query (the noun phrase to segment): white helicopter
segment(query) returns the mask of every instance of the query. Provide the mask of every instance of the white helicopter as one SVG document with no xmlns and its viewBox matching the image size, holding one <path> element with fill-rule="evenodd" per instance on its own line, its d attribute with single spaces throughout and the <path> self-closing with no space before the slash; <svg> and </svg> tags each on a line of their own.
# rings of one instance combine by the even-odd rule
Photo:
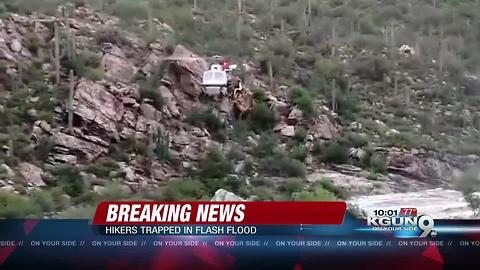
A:
<svg viewBox="0 0 480 270">
<path fill-rule="evenodd" d="M 231 72 L 237 69 L 237 65 L 230 65 L 230 64 L 227 58 L 216 55 L 211 57 L 210 64 L 210 70 L 203 72 L 202 85 L 205 89 L 207 93 L 213 94 L 215 92 L 225 95 L 227 90 L 232 82 L 234 83 Z"/>
<path fill-rule="evenodd" d="M 201 84 L 204 89 L 204 93 L 210 96 L 225 96 L 229 89 L 236 89 L 241 88 L 241 82 L 232 75 L 232 71 L 236 70 L 238 66 L 236 65 L 230 65 L 229 60 L 225 57 L 215 55 L 208 58 L 207 61 L 209 65 L 209 70 L 203 72 Z M 161 62 L 179 61 L 184 60 L 184 61 L 197 60 L 199 57 L 191 57 L 186 55 L 184 56 L 172 56 L 166 57 L 161 59 Z"/>
</svg>

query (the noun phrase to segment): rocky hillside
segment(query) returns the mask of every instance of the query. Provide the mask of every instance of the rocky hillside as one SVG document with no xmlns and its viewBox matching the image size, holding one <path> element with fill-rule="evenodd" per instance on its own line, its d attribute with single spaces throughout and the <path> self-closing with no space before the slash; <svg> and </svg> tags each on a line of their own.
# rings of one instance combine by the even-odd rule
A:
<svg viewBox="0 0 480 270">
<path fill-rule="evenodd" d="M 468 204 L 478 187 L 475 172 L 471 176 L 466 189 L 467 200 L 455 189 L 466 171 L 479 161 L 477 149 L 478 135 L 474 114 L 476 103 L 459 102 L 457 94 L 440 95 L 440 87 L 453 86 L 463 93 L 478 90 L 478 80 L 473 76 L 451 78 L 434 68 L 417 71 L 419 49 L 412 45 L 394 49 L 395 60 L 389 59 L 389 50 L 360 50 L 349 43 L 335 43 L 328 55 L 297 48 L 295 64 L 285 55 L 284 64 L 264 52 L 271 44 L 262 41 L 267 32 L 255 28 L 256 48 L 240 59 L 245 90 L 252 98 L 241 101 L 205 93 L 200 84 L 201 74 L 208 68 L 205 48 L 199 48 L 202 38 L 192 42 L 179 38 L 188 30 L 167 24 L 153 14 L 125 22 L 115 3 L 99 11 L 81 1 L 40 12 L 26 12 L 7 0 L 0 21 L 0 187 L 0 217 L 46 216 L 87 217 L 99 201 L 109 199 L 199 200 L 204 199 L 240 198 L 228 191 L 248 200 L 324 200 L 347 199 L 354 205 L 367 211 L 370 203 L 392 198 L 388 206 L 415 204 L 421 210 L 443 217 L 471 217 L 474 213 Z M 194 20 L 211 20 L 204 12 L 194 12 Z M 312 67 L 307 53 L 313 53 L 321 58 Z M 253 26 L 257 18 L 250 13 L 244 24 Z M 442 210 L 432 209 L 439 201 L 452 207 Z M 451 121 L 462 121 L 460 126 L 452 127 Z M 410 201 L 412 196 L 429 200 Z M 458 118 L 459 108 L 465 113 Z M 265 65 L 273 70 L 265 73 Z M 293 42 L 291 36 L 283 41 Z"/>
</svg>

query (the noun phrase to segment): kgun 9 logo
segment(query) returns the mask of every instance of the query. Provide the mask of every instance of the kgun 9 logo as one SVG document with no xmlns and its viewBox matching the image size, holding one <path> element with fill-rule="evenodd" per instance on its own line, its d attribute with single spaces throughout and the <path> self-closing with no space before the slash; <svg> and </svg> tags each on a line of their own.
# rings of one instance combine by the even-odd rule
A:
<svg viewBox="0 0 480 270">
<path fill-rule="evenodd" d="M 416 208 L 414 214 L 406 214 L 403 207 L 400 211 L 396 210 L 375 210 L 373 216 L 368 216 L 367 221 L 367 225 L 372 227 L 372 231 L 381 231 L 404 232 L 409 232 L 409 235 L 414 236 L 414 232 L 422 231 L 418 237 L 423 238 L 430 236 L 435 237 L 437 234 L 434 228 L 434 220 L 431 216 L 425 215 L 420 216 L 416 216 Z"/>
</svg>

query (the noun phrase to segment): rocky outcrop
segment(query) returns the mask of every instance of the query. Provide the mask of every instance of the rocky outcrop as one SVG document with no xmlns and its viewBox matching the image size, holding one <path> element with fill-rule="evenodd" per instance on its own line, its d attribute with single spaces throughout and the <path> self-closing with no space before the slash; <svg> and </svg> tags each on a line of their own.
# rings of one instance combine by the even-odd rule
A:
<svg viewBox="0 0 480 270">
<path fill-rule="evenodd" d="M 315 139 L 327 140 L 331 140 L 338 137 L 339 135 L 339 131 L 332 121 L 325 115 L 319 115 L 318 117 L 314 119 L 314 123 L 311 129 L 310 128 L 310 133 L 312 134 Z"/>
<path fill-rule="evenodd" d="M 280 123 L 274 127 L 274 131 L 276 132 L 280 132 L 281 135 L 287 137 L 293 137 L 295 134 L 295 128 L 294 126 L 290 126 L 284 123 Z"/>
<path fill-rule="evenodd" d="M 387 152 L 385 156 L 388 169 L 391 172 L 402 175 L 409 178 L 417 180 L 440 184 L 441 183 L 450 183 L 459 178 L 461 175 L 464 168 L 456 167 L 456 165 L 460 165 L 449 161 L 454 159 L 445 159 L 439 154 L 422 151 L 408 151 L 396 149 L 382 149 Z"/>
<path fill-rule="evenodd" d="M 18 170 L 20 174 L 23 178 L 28 186 L 34 186 L 36 187 L 45 186 L 45 184 L 42 178 L 43 174 L 44 174 L 43 170 L 36 166 L 32 164 L 28 163 L 20 163 L 18 166 Z"/>
<path fill-rule="evenodd" d="M 208 68 L 207 62 L 202 58 L 194 54 L 181 45 L 178 45 L 170 58 L 173 59 L 168 66 L 167 79 L 174 84 L 173 88 L 183 92 L 189 96 L 195 98 L 199 96 L 203 92 L 201 84 L 203 74 Z"/>
<path fill-rule="evenodd" d="M 82 119 L 84 125 L 89 126 L 89 130 L 93 133 L 100 136 L 105 135 L 118 139 L 118 128 L 117 126 L 125 113 L 125 107 L 122 102 L 106 89 L 104 85 L 90 81 L 85 80 L 81 80 L 76 89 L 74 101 L 74 113 Z"/>
<path fill-rule="evenodd" d="M 136 70 L 135 66 L 129 61 L 122 50 L 118 47 L 112 44 L 104 44 L 104 49 L 105 53 L 102 59 L 102 67 L 104 68 L 105 74 L 108 79 L 117 81 L 126 82 L 130 82 L 135 74 Z"/>
<path fill-rule="evenodd" d="M 333 118 L 331 113 L 328 109 L 317 104 L 315 109 L 316 113 L 311 117 L 305 117 L 303 112 L 298 107 L 294 105 L 286 99 L 281 97 L 277 97 L 268 92 L 267 94 L 267 102 L 278 120 L 278 124 L 274 127 L 274 131 L 279 133 L 286 137 L 293 137 L 297 126 L 301 126 L 307 129 L 308 135 L 310 135 L 312 139 L 319 141 L 331 141 L 340 136 L 341 130 L 339 126 Z"/>
<path fill-rule="evenodd" d="M 57 155 L 54 156 L 54 161 L 59 162 L 65 162 L 75 164 L 78 160 L 83 161 L 91 161 L 108 152 L 108 143 L 103 142 L 99 139 L 95 137 L 88 137 L 81 138 L 60 132 L 54 135 L 55 148 L 54 150 Z M 92 141 L 85 140 L 88 138 L 92 140 Z"/>
<path fill-rule="evenodd" d="M 180 116 L 180 110 L 179 106 L 177 102 L 177 97 L 173 95 L 172 91 L 167 87 L 162 85 L 161 87 L 160 85 L 159 91 L 165 103 L 166 110 L 167 110 L 167 115 L 176 117 Z M 186 101 L 182 102 L 185 103 L 185 102 Z"/>
</svg>

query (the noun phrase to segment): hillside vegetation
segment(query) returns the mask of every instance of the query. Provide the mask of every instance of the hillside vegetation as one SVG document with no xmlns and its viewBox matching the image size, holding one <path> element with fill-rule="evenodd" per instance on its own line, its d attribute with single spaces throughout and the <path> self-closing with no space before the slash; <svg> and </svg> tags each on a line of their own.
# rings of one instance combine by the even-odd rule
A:
<svg viewBox="0 0 480 270">
<path fill-rule="evenodd" d="M 414 191 L 436 187 L 460 187 L 468 198 L 480 189 L 475 173 L 468 172 L 468 190 L 461 183 L 460 175 L 479 160 L 480 150 L 480 12 L 480 1 L 476 0 L 348 0 L 91 0 L 0 0 L 0 37 L 5 39 L 5 51 L 0 47 L 0 186 L 0 216 L 88 216 L 97 202 L 108 199 L 209 200 L 218 189 L 225 189 L 252 200 L 319 200 L 346 199 L 351 195 Z M 214 99 L 205 100 L 182 83 L 179 74 L 191 70 L 179 64 L 171 75 L 159 59 L 177 51 L 178 45 L 199 56 L 225 55 L 241 66 L 245 86 L 253 93 L 254 105 L 244 120 L 225 116 L 222 105 Z M 356 182 L 344 184 L 352 174 L 366 183 L 367 190 L 355 189 Z M 121 68 L 114 77 L 106 67 L 109 60 Z M 349 175 L 334 180 L 331 171 Z"/>
</svg>

